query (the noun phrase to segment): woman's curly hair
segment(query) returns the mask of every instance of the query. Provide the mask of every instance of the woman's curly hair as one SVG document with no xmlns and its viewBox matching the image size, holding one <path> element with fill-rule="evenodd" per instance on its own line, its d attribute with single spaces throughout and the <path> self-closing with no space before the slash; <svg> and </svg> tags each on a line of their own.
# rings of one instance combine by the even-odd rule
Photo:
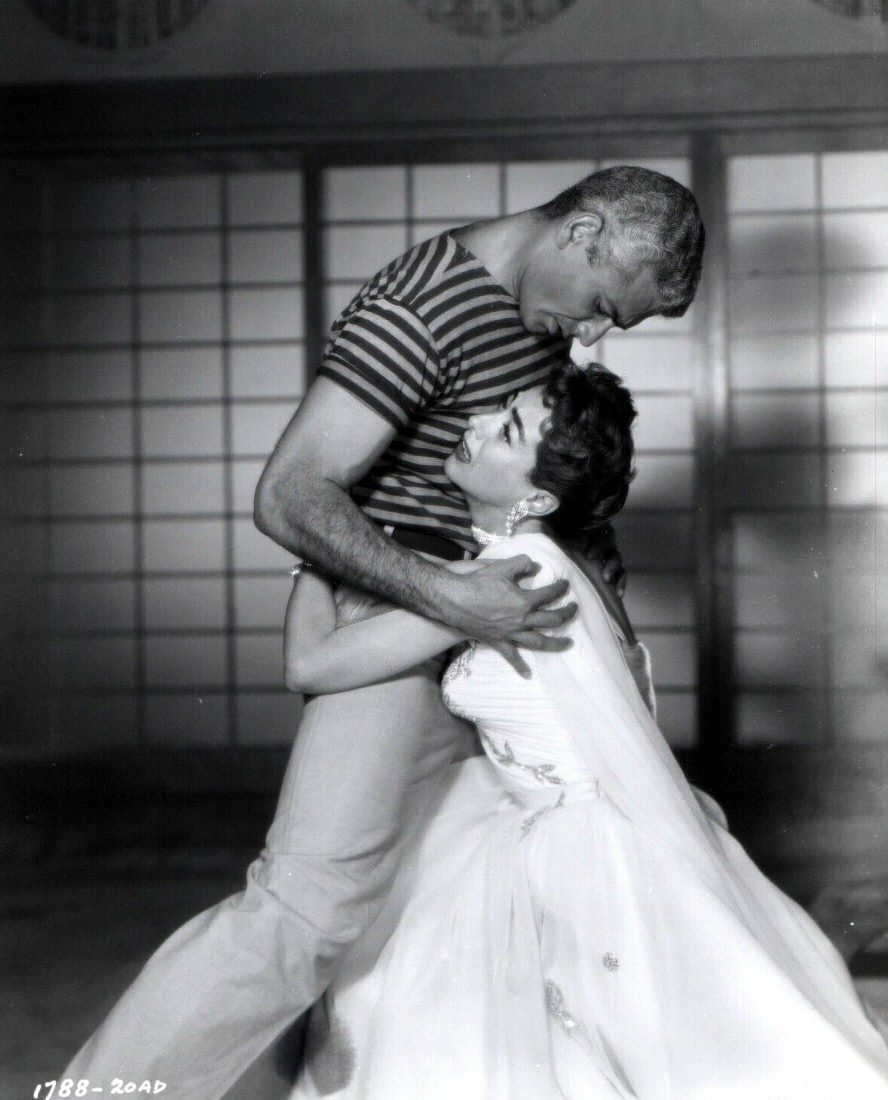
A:
<svg viewBox="0 0 888 1100">
<path fill-rule="evenodd" d="M 593 363 L 581 368 L 569 361 L 554 368 L 543 390 L 543 403 L 551 412 L 545 423 L 530 480 L 538 488 L 552 493 L 560 502 L 558 509 L 547 518 L 555 534 L 567 536 L 585 533 L 606 523 L 624 504 L 634 472 L 634 450 L 631 426 L 637 415 L 631 396 L 618 377 L 601 365 Z"/>
</svg>

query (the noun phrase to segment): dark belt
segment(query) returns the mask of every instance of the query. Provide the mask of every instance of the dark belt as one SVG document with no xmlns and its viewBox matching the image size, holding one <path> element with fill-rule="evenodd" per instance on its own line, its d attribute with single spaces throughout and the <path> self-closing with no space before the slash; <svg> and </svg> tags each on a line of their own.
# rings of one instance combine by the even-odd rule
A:
<svg viewBox="0 0 888 1100">
<path fill-rule="evenodd" d="M 383 529 L 394 541 L 408 549 L 427 554 L 449 561 L 462 560 L 470 555 L 455 541 L 433 533 L 422 530 L 386 525 Z"/>
</svg>

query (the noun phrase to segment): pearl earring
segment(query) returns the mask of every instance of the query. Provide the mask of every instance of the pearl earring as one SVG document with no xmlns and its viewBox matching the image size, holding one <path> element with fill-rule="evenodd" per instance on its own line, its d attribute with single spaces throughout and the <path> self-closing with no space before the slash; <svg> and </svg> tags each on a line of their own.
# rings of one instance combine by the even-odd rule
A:
<svg viewBox="0 0 888 1100">
<path fill-rule="evenodd" d="M 507 516 L 505 524 L 506 537 L 511 537 L 514 532 L 514 528 L 529 514 L 529 506 L 526 499 L 522 499 L 513 506 Z"/>
</svg>

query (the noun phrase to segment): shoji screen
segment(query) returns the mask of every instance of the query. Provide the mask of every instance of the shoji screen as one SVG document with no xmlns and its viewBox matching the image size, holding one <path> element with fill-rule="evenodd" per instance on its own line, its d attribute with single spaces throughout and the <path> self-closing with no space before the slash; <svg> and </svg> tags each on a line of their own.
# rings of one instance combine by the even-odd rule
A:
<svg viewBox="0 0 888 1100">
<path fill-rule="evenodd" d="M 4 670 L 14 736 L 26 747 L 177 743 L 221 744 L 289 739 L 296 705 L 280 688 L 280 627 L 288 586 L 288 557 L 252 528 L 251 497 L 261 464 L 305 387 L 301 177 L 290 171 L 126 179 L 61 180 L 26 189 L 5 206 L 3 291 L 9 303 L 4 388 L 9 459 L 4 468 L 4 569 L 10 660 Z M 628 603 L 639 630 L 653 650 L 663 724 L 675 743 L 696 742 L 692 382 L 694 347 L 689 317 L 610 336 L 593 351 L 632 385 L 639 407 L 639 474 L 618 531 L 631 574 Z M 330 322 L 366 277 L 411 244 L 447 227 L 536 205 L 599 165 L 589 161 L 559 161 L 331 168 L 321 178 L 321 248 L 325 322 Z M 687 181 L 684 160 L 658 160 L 650 165 Z"/>
<path fill-rule="evenodd" d="M 630 333 L 609 335 L 591 354 L 620 374 L 634 390 L 640 414 L 637 432 L 639 475 L 630 492 L 630 502 L 618 523 L 619 538 L 631 575 L 627 603 L 637 628 L 652 650 L 662 724 L 673 743 L 690 746 L 696 742 L 695 614 L 693 588 L 695 565 L 693 491 L 694 448 L 693 429 L 694 343 L 691 316 L 679 320 L 649 321 Z M 405 248 L 438 232 L 472 221 L 518 211 L 539 204 L 604 163 L 584 161 L 558 161 L 334 168 L 324 173 L 324 278 L 327 319 L 331 321 L 370 274 Z M 689 163 L 682 158 L 639 162 L 689 184 Z"/>
<path fill-rule="evenodd" d="M 4 589 L 12 623 L 6 677 L 10 737 L 23 747 L 83 748 L 155 742 L 219 744 L 291 738 L 299 707 L 280 688 L 280 630 L 288 588 L 287 557 L 253 529 L 252 490 L 262 462 L 304 389 L 301 180 L 296 172 L 279 172 L 51 182 L 19 191 L 5 208 L 4 271 L 6 364 L 2 376 L 6 406 Z"/>
<path fill-rule="evenodd" d="M 885 740 L 888 709 L 888 639 L 884 634 L 888 601 L 888 396 L 888 153 L 847 153 L 735 157 L 729 162 L 730 328 L 729 483 L 725 502 L 733 551 L 735 719 L 740 743 Z"/>
</svg>

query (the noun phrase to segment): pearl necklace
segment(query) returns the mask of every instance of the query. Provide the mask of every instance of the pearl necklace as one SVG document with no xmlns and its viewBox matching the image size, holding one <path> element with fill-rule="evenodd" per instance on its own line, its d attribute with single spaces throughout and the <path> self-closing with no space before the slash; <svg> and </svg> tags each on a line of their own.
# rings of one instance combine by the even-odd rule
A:
<svg viewBox="0 0 888 1100">
<path fill-rule="evenodd" d="M 528 515 L 529 509 L 527 499 L 518 501 L 510 510 L 505 521 L 505 534 L 498 534 L 486 531 L 474 523 L 471 528 L 473 537 L 477 543 L 483 547 L 504 541 L 513 535 L 515 527 Z"/>
<path fill-rule="evenodd" d="M 499 534 L 486 531 L 473 523 L 471 529 L 473 539 L 477 544 L 483 547 L 492 545 L 506 540 L 512 534 Z"/>
</svg>

